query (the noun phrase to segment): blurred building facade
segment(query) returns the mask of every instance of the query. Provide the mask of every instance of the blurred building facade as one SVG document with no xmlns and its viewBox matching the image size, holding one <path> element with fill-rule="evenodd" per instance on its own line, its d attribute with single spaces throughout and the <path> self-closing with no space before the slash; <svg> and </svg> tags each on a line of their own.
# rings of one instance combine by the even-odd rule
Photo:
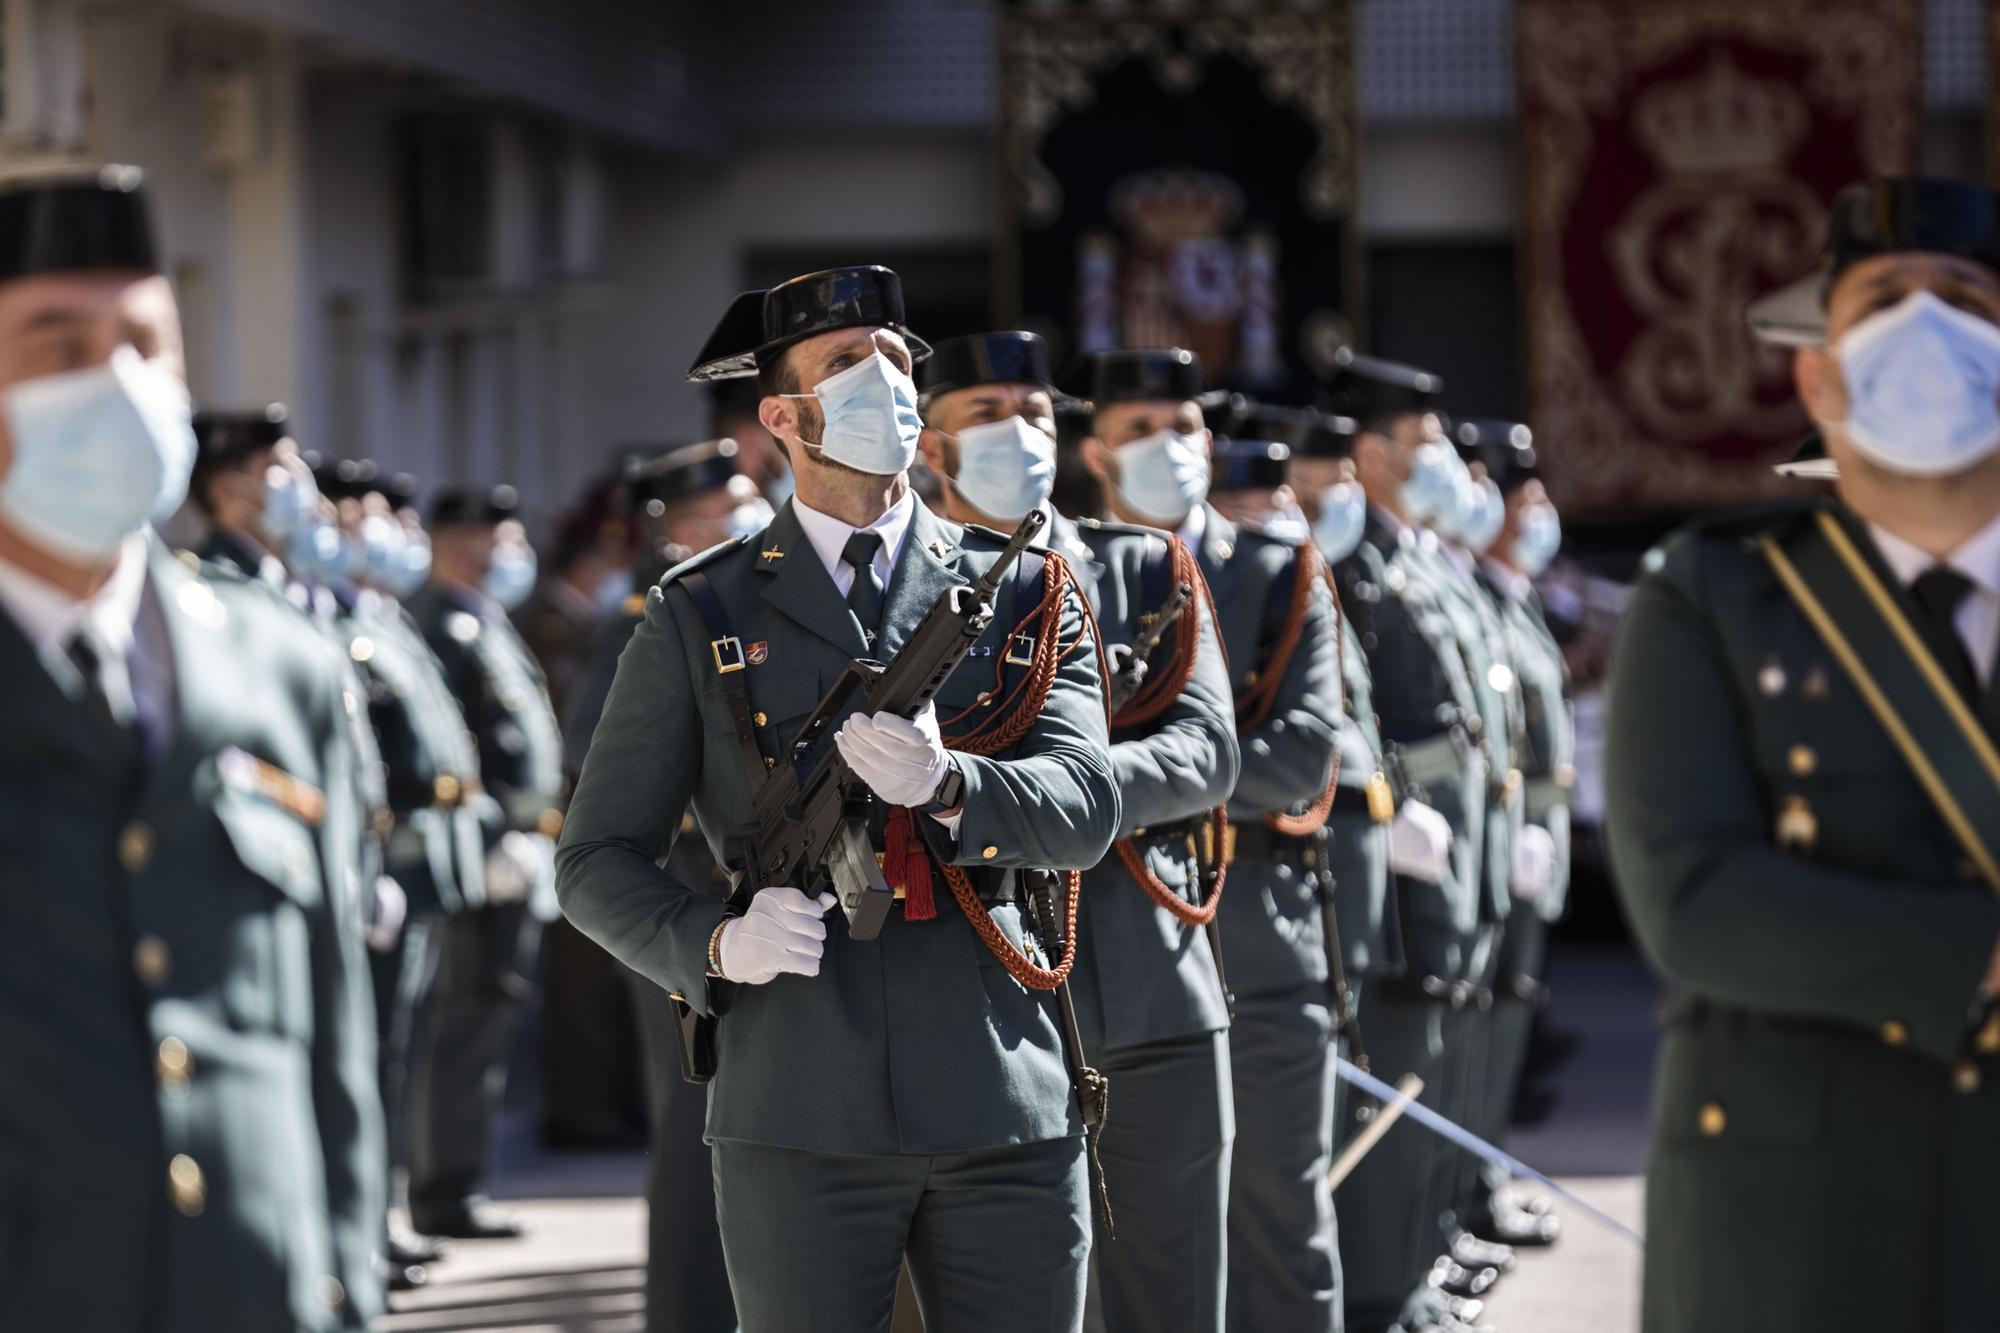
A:
<svg viewBox="0 0 2000 1333">
<path fill-rule="evenodd" d="M 733 293 L 827 263 L 881 260 L 904 271 L 917 328 L 933 336 L 971 330 L 989 319 L 994 229 L 994 0 L 875 0 L 841 7 L 800 0 L 697 6 L 677 0 L 357 0 L 0 0 L 0 155 L 70 150 L 147 167 L 182 304 L 196 396 L 219 407 L 288 401 L 306 443 L 336 455 L 368 455 L 424 477 L 517 482 L 543 518 L 626 443 L 697 436 L 706 402 L 680 375 Z M 1512 0 L 1356 0 L 1369 339 L 1381 350 L 1442 369 L 1470 411 L 1522 411 L 1514 241 L 1516 211 Z M 1981 0 L 1930 0 L 1927 12 L 1925 166 L 1974 176 L 1983 170 L 1984 36 Z"/>
</svg>

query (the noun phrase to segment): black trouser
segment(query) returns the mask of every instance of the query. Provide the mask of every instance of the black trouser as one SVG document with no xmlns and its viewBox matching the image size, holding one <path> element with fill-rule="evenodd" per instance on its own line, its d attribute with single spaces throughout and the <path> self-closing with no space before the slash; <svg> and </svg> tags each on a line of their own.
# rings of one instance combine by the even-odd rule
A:
<svg viewBox="0 0 2000 1333">
<path fill-rule="evenodd" d="M 481 1192 L 503 1096 L 512 1041 L 530 986 L 542 926 L 523 902 L 464 910 L 444 922 L 435 979 L 420 1028 L 417 1057 L 411 1072 L 410 1205 L 413 1226 L 421 1233 L 435 1219 L 448 1218 Z"/>
<path fill-rule="evenodd" d="M 641 1040 L 626 968 L 564 918 L 550 924 L 542 941 L 544 990 L 541 1023 L 541 1123 L 545 1134 L 557 1141 L 586 1145 L 621 1146 L 637 1135 L 643 1123 L 644 1079 L 635 1053 Z"/>
<path fill-rule="evenodd" d="M 1489 1056 L 1489 1101 L 1483 1133 L 1495 1144 L 1504 1146 L 1515 1100 L 1519 1094 L 1535 1019 L 1544 1006 L 1542 983 L 1545 977 L 1549 923 L 1529 907 L 1517 907 L 1509 920 L 1496 983 L 1492 1041 Z M 1509 1183 L 1509 1172 L 1494 1165 L 1482 1164 L 1482 1186 L 1473 1215 L 1490 1210 L 1492 1192 Z"/>
<path fill-rule="evenodd" d="M 648 1333 L 734 1333 L 737 1323 L 717 1218 L 711 1153 L 704 1139 L 707 1090 L 680 1078 L 673 1010 L 664 989 L 623 967 L 641 1032 L 652 1127 L 652 1145 L 647 1167 L 648 1243 L 646 1302 Z"/>
</svg>

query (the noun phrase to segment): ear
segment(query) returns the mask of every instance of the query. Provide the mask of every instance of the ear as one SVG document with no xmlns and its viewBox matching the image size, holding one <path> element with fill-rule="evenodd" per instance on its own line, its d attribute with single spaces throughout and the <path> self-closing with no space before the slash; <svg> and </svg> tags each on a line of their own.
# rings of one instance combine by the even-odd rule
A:
<svg viewBox="0 0 2000 1333">
<path fill-rule="evenodd" d="M 1800 348 L 1794 355 L 1793 372 L 1795 385 L 1809 416 L 1816 422 L 1840 421 L 1847 417 L 1849 406 L 1844 378 L 1835 355 L 1825 346 Z"/>
<path fill-rule="evenodd" d="M 1109 484 L 1111 477 L 1107 459 L 1108 450 L 1094 434 L 1084 438 L 1080 443 L 1081 456 L 1087 471 L 1099 482 Z"/>
<path fill-rule="evenodd" d="M 945 463 L 942 437 L 936 429 L 926 426 L 920 433 L 918 441 L 920 454 L 924 462 L 932 472 L 942 479 L 948 479 Z"/>
<path fill-rule="evenodd" d="M 1202 432 L 1204 456 L 1212 460 L 1213 456 L 1213 446 L 1214 434 L 1212 429 L 1204 428 Z"/>
<path fill-rule="evenodd" d="M 798 417 L 791 400 L 774 395 L 762 398 L 759 402 L 757 417 L 760 424 L 776 439 L 798 436 Z"/>
</svg>

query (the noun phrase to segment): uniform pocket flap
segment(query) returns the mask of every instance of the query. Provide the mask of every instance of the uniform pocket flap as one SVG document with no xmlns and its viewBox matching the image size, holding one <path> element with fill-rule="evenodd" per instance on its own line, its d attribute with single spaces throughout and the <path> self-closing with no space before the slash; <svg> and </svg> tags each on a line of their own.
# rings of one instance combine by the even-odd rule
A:
<svg viewBox="0 0 2000 1333">
<path fill-rule="evenodd" d="M 310 830 L 295 814 L 273 803 L 225 787 L 218 795 L 213 809 L 244 869 L 273 885 L 289 898 L 305 907 L 319 903 L 321 892 L 317 843 Z"/>
</svg>

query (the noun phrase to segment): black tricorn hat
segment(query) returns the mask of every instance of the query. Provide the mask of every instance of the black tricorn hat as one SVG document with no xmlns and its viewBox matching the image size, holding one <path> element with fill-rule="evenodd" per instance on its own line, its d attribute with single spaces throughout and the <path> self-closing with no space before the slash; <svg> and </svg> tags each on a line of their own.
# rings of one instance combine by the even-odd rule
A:
<svg viewBox="0 0 2000 1333">
<path fill-rule="evenodd" d="M 1511 491 L 1538 475 L 1538 461 L 1530 428 L 1524 424 L 1500 419 L 1466 419 L 1456 423 L 1450 430 L 1450 437 L 1462 459 L 1469 463 L 1475 461 L 1483 463 L 1489 476 L 1503 492 Z"/>
<path fill-rule="evenodd" d="M 1320 458 L 1345 458 L 1351 456 L 1359 425 L 1353 418 L 1335 413 L 1313 411 L 1307 419 L 1306 427 L 1296 446 L 1296 451 L 1301 457 Z"/>
<path fill-rule="evenodd" d="M 1237 491 L 1274 489 L 1286 483 L 1291 449 L 1283 442 L 1257 439 L 1219 438 L 1214 442 L 1210 487 L 1211 492 L 1222 493 Z"/>
<path fill-rule="evenodd" d="M 426 519 L 426 527 L 434 530 L 452 526 L 493 526 L 515 516 L 519 502 L 518 494 L 512 486 L 501 485 L 488 489 L 473 487 L 446 487 L 433 497 Z"/>
<path fill-rule="evenodd" d="M 1984 185 L 1944 178 L 1911 176 L 1874 179 L 1849 186 L 1836 197 L 1829 211 L 1824 262 L 1814 271 L 1755 301 L 1747 312 L 1750 325 L 1759 338 L 1786 346 L 1814 346 L 1826 341 L 1825 298 L 1840 274 L 1857 262 L 1883 254 L 1920 251 L 1956 255 L 2000 271 L 2000 196 Z"/>
<path fill-rule="evenodd" d="M 1438 411 L 1444 392 L 1444 381 L 1436 375 L 1406 364 L 1358 354 L 1350 348 L 1340 348 L 1334 355 L 1335 368 L 1328 385 L 1335 410 L 1363 422 L 1389 417 Z"/>
<path fill-rule="evenodd" d="M 733 439 L 722 438 L 632 455 L 623 468 L 633 511 L 644 512 L 654 505 L 726 487 L 739 472 L 737 443 Z"/>
<path fill-rule="evenodd" d="M 1231 394 L 1219 433 L 1236 439 L 1277 441 L 1295 447 L 1302 441 L 1311 424 L 1313 415 L 1309 409 L 1266 403 L 1238 394 Z"/>
<path fill-rule="evenodd" d="M 141 170 L 116 164 L 97 167 L 77 165 L 35 169 L 0 180 L 0 281 L 46 272 L 120 268 L 158 274 L 160 267 Z"/>
<path fill-rule="evenodd" d="M 1182 401 L 1202 399 L 1203 393 L 1200 362 L 1193 352 L 1180 348 L 1111 349 L 1090 354 L 1085 360 L 1079 396 L 1088 399 L 1094 411 L 1120 401 L 1149 400 Z"/>
<path fill-rule="evenodd" d="M 240 461 L 258 450 L 272 447 L 289 434 L 287 410 L 280 402 L 261 409 L 228 411 L 208 409 L 195 412 L 193 423 L 199 457 L 210 465 L 226 466 Z"/>
<path fill-rule="evenodd" d="M 688 380 L 698 382 L 752 376 L 786 347 L 806 337 L 847 328 L 888 327 L 903 336 L 915 361 L 930 355 L 930 347 L 908 329 L 899 276 L 882 265 L 861 265 L 831 269 L 796 277 L 763 292 L 745 292 L 736 297 L 688 373 Z M 748 316 L 754 301 L 757 317 L 754 326 Z"/>
<path fill-rule="evenodd" d="M 1046 342 L 1034 332 L 1016 330 L 989 332 L 950 338 L 937 343 L 930 357 L 919 365 L 915 376 L 921 403 L 956 390 L 988 384 L 1021 383 L 1034 385 L 1056 393 Z"/>
<path fill-rule="evenodd" d="M 320 462 L 313 470 L 315 481 L 321 494 L 330 499 L 359 499 L 378 490 L 377 481 L 380 471 L 374 461 L 363 459 L 339 459 Z"/>
</svg>

